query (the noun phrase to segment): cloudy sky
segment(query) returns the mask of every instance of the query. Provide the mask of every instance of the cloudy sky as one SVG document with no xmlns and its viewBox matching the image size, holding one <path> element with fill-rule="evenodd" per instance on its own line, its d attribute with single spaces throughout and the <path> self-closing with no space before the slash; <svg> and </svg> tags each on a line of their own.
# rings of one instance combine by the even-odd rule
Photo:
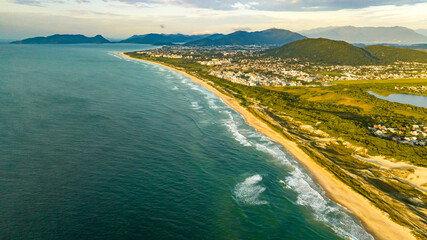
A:
<svg viewBox="0 0 427 240">
<path fill-rule="evenodd" d="M 0 0 L 0 39 L 16 39 L 35 36 L 43 36 L 58 33 L 80 33 L 90 36 L 100 34 L 112 38 L 125 38 L 135 34 L 142 34 L 151 32 L 166 33 L 182 33 L 191 34 L 220 32 L 227 33 L 237 30 L 247 30 L 252 31 L 270 28 L 282 28 L 295 31 L 319 27 L 352 25 L 357 26 L 402 26 L 414 29 L 427 28 L 427 0 L 421 1 L 413 0 L 244 0 Z"/>
</svg>

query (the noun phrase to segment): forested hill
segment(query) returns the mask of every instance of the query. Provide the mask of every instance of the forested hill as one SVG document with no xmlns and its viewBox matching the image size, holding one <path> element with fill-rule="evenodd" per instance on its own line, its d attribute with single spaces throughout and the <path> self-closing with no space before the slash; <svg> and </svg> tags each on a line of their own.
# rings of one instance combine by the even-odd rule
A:
<svg viewBox="0 0 427 240">
<path fill-rule="evenodd" d="M 397 61 L 412 62 L 422 62 L 427 63 L 427 52 L 417 50 L 400 48 L 380 45 L 374 45 L 372 46 L 368 46 L 363 48 L 376 58 L 382 63 L 392 63 Z"/>
<path fill-rule="evenodd" d="M 46 37 L 40 37 L 28 38 L 23 40 L 12 42 L 14 44 L 70 44 L 91 43 L 111 43 L 101 35 L 97 35 L 94 37 L 87 37 L 83 35 L 79 34 L 73 35 L 75 34 L 57 34 Z"/>
<path fill-rule="evenodd" d="M 321 38 L 315 39 L 311 39 L 307 38 L 284 45 L 278 48 L 270 49 L 265 52 L 265 56 L 279 57 L 284 58 L 299 58 L 299 59 L 315 63 L 338 65 L 354 65 L 352 66 L 379 64 L 391 64 L 397 61 L 414 62 L 427 62 L 427 53 L 418 50 L 408 49 L 377 45 L 360 48 L 343 41 L 338 41 Z"/>
<path fill-rule="evenodd" d="M 372 56 L 369 52 L 361 48 L 359 48 L 343 41 L 336 41 L 322 38 L 314 39 L 307 38 L 305 39 L 299 40 L 274 49 L 267 50 L 264 55 L 269 56 L 287 58 L 299 58 L 310 62 L 341 65 L 367 65 L 376 63 L 377 59 Z"/>
</svg>

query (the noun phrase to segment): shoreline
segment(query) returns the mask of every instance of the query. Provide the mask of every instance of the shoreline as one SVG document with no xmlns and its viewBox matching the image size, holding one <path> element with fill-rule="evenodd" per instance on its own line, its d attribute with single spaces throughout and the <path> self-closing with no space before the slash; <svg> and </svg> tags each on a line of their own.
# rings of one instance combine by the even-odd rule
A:
<svg viewBox="0 0 427 240">
<path fill-rule="evenodd" d="M 247 124 L 252 126 L 259 132 L 282 145 L 307 169 L 310 174 L 326 193 L 327 197 L 348 209 L 354 215 L 361 221 L 366 231 L 370 233 L 375 239 L 387 240 L 416 239 L 411 233 L 409 229 L 394 222 L 382 211 L 374 206 L 364 197 L 339 180 L 331 173 L 318 164 L 314 160 L 298 147 L 296 143 L 286 139 L 281 135 L 255 116 L 240 104 L 238 100 L 223 93 L 206 82 L 183 71 L 167 65 L 157 62 L 135 58 L 128 56 L 123 53 L 119 53 L 121 56 L 158 65 L 180 73 L 206 88 L 212 92 L 229 106 L 243 116 Z"/>
</svg>

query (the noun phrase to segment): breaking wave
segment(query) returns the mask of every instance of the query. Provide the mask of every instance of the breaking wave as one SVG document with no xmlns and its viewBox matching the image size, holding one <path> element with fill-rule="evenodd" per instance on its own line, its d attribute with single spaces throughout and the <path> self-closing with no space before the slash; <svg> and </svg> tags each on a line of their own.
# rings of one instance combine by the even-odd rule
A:
<svg viewBox="0 0 427 240">
<path fill-rule="evenodd" d="M 234 190 L 234 195 L 237 200 L 241 203 L 249 205 L 257 205 L 268 204 L 268 202 L 264 200 L 260 200 L 259 197 L 261 193 L 265 191 L 265 187 L 260 186 L 259 184 L 262 180 L 262 176 L 258 174 L 252 176 L 247 178 L 242 182 L 237 184 Z"/>
</svg>

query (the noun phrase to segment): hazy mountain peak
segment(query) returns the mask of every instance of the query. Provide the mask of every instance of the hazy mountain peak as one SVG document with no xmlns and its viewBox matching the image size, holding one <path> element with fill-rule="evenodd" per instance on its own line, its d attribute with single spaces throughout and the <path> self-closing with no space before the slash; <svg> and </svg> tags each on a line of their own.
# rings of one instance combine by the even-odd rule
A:
<svg viewBox="0 0 427 240">
<path fill-rule="evenodd" d="M 369 44 L 382 43 L 408 44 L 419 43 L 427 43 L 427 37 L 418 33 L 411 29 L 404 27 L 400 26 L 386 27 L 366 27 L 344 26 L 338 26 L 340 27 L 335 27 L 317 28 L 300 32 L 309 37 L 322 37 L 331 39 L 336 40 L 342 40 L 354 43 L 365 43 Z"/>
</svg>

